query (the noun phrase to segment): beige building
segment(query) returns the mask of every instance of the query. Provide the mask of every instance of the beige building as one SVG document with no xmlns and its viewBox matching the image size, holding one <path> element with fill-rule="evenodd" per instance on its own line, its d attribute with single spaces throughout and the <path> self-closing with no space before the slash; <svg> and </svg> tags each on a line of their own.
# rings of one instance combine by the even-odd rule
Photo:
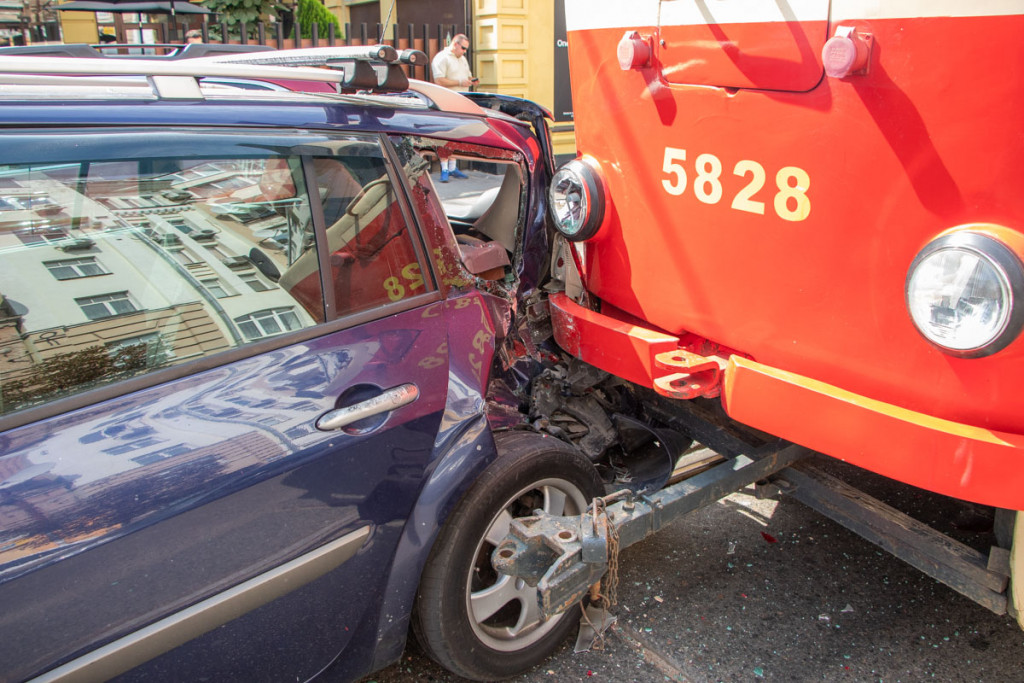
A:
<svg viewBox="0 0 1024 683">
<path fill-rule="evenodd" d="M 470 26 L 471 55 L 473 72 L 480 79 L 479 90 L 528 98 L 550 109 L 557 116 L 552 128 L 555 155 L 575 156 L 574 127 L 572 123 L 562 0 L 397 0 L 392 13 L 390 0 L 327 0 L 327 6 L 345 23 L 377 22 L 384 23 L 398 23 L 400 36 L 404 36 L 408 23 L 417 28 L 427 23 L 434 39 L 438 24 Z M 431 19 L 420 21 L 427 10 Z"/>
</svg>

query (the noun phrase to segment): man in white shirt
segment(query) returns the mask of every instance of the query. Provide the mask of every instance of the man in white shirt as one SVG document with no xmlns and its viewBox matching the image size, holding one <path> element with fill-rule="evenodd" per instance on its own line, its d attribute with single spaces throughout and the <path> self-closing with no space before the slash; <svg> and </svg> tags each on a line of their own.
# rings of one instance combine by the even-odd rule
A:
<svg viewBox="0 0 1024 683">
<path fill-rule="evenodd" d="M 472 76 L 471 70 L 465 55 L 469 47 L 469 39 L 463 34 L 457 34 L 452 38 L 448 47 L 438 53 L 432 61 L 432 76 L 435 83 L 453 90 L 466 90 L 473 86 L 478 80 Z M 467 178 L 466 174 L 458 170 L 455 158 L 441 159 L 441 182 L 448 182 L 449 176 L 462 179 Z"/>
</svg>

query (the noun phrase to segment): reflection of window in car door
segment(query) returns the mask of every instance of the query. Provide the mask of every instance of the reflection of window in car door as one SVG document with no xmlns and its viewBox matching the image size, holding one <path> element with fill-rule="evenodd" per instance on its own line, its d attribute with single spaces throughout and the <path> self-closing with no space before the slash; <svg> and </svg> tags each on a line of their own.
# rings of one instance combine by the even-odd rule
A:
<svg viewBox="0 0 1024 683">
<path fill-rule="evenodd" d="M 285 222 L 275 227 L 273 231 L 261 245 L 283 250 L 284 264 L 270 273 L 259 265 L 261 260 L 255 249 L 248 256 L 261 273 L 280 287 L 311 312 L 315 310 L 314 316 L 319 322 L 323 321 L 323 302 L 318 259 L 315 244 L 313 220 L 309 193 L 307 193 L 302 158 L 297 156 L 289 157 L 267 159 L 261 173 L 259 185 L 262 201 L 273 208 L 277 214 L 284 217 Z"/>
<path fill-rule="evenodd" d="M 187 362 L 256 341 L 307 328 L 324 319 L 324 302 L 312 225 L 293 228 L 282 211 L 310 204 L 302 182 L 301 157 L 263 159 L 227 154 L 180 161 L 173 150 L 166 157 L 56 164 L 11 163 L 5 167 L 7 213 L 17 212 L 19 220 L 0 225 L 0 290 L 5 295 L 3 315 L 18 318 L 18 342 L 0 362 L 0 414 L 47 403 L 81 392 L 141 376 L 156 369 Z M 309 277 L 292 290 L 279 285 L 280 274 L 310 253 Z"/>
</svg>

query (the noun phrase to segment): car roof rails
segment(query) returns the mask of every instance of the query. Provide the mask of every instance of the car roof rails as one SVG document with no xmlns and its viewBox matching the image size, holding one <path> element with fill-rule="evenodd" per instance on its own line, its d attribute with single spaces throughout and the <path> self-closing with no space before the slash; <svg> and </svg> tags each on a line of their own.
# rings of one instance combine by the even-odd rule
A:
<svg viewBox="0 0 1024 683">
<path fill-rule="evenodd" d="M 242 44 L 195 43 L 188 43 L 169 57 L 169 59 L 182 59 L 201 58 L 222 55 L 246 53 L 269 52 L 277 51 L 274 47 L 265 45 Z"/>
<path fill-rule="evenodd" d="M 88 44 L 80 43 L 78 44 L 52 44 L 0 47 L 0 56 L 12 55 L 93 58 L 101 58 L 105 55 Z"/>
<path fill-rule="evenodd" d="M 161 99 L 204 99 L 199 82 L 203 77 L 221 77 L 260 80 L 316 81 L 336 84 L 340 87 L 372 93 L 410 92 L 419 97 L 431 108 L 486 117 L 487 112 L 460 94 L 432 83 L 408 79 L 400 66 L 426 64 L 426 57 L 421 51 L 407 50 L 399 52 L 387 44 L 374 46 L 315 48 L 295 50 L 272 50 L 244 53 L 222 54 L 186 59 L 68 59 L 43 53 L 39 56 L 0 53 L 0 84 L 23 85 L 41 85 L 40 76 L 98 77 L 145 76 L 153 94 Z M 66 86 L 68 80 L 58 82 Z"/>
<path fill-rule="evenodd" d="M 209 76 L 259 80 L 275 79 L 299 81 L 315 81 L 340 84 L 345 74 L 329 70 L 217 63 L 192 59 L 172 60 L 128 59 L 72 59 L 41 56 L 2 55 L 0 59 L 0 84 L 15 85 L 45 85 L 47 77 L 55 77 L 53 82 L 62 85 L 72 84 L 85 86 L 97 81 L 84 81 L 76 77 L 94 77 L 98 79 L 128 76 L 144 76 L 153 94 L 160 99 L 205 99 L 199 80 Z M 121 84 L 131 84 L 121 80 Z"/>
<path fill-rule="evenodd" d="M 344 70 L 347 80 L 342 83 L 344 88 L 377 92 L 399 92 L 407 90 L 419 95 L 429 106 L 446 111 L 482 115 L 486 113 L 481 107 L 454 91 L 432 83 L 407 78 L 400 65 L 425 66 L 430 62 L 423 51 L 407 49 L 399 51 L 389 45 L 371 45 L 367 46 L 343 46 L 291 49 L 249 54 L 226 55 L 211 57 L 203 61 L 223 63 L 325 67 Z"/>
<path fill-rule="evenodd" d="M 367 46 L 344 46 L 320 48 L 305 48 L 239 55 L 224 55 L 211 58 L 220 63 L 236 63 L 289 66 L 311 66 L 341 69 L 347 75 L 342 87 L 349 89 L 394 92 L 405 91 L 408 87 L 408 79 L 401 65 L 425 66 L 428 60 L 424 52 L 409 49 L 398 52 L 394 47 L 387 45 L 371 45 Z"/>
<path fill-rule="evenodd" d="M 9 55 L 87 58 L 172 60 L 208 57 L 219 55 L 273 51 L 273 46 L 210 43 L 174 44 L 167 43 L 151 44 L 132 44 L 106 43 L 95 45 L 80 43 L 54 44 L 0 47 L 0 56 Z M 128 54 L 113 51 L 136 50 L 151 50 L 160 49 L 171 50 L 165 54 Z"/>
</svg>

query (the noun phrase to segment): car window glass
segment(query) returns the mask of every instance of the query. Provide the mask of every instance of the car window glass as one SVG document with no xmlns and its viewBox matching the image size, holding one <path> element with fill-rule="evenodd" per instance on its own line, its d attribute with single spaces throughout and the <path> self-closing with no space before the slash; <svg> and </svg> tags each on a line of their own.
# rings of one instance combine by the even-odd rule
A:
<svg viewBox="0 0 1024 683">
<path fill-rule="evenodd" d="M 294 293 L 281 284 L 282 275 L 315 249 L 309 206 L 298 155 L 255 158 L 150 158 L 56 164 L 12 164 L 0 167 L 0 392 L 0 412 L 5 413 L 312 325 L 325 317 L 318 272 L 313 285 Z M 276 182 L 288 188 L 274 195 L 263 189 Z"/>
<path fill-rule="evenodd" d="M 397 136 L 393 140 L 408 174 L 409 160 L 415 155 L 425 164 L 425 173 L 431 180 L 443 207 L 447 220 L 457 237 L 497 242 L 511 254 L 515 251 L 517 237 L 524 221 L 525 177 L 516 154 L 512 152 L 421 137 Z M 444 171 L 446 164 L 456 162 L 459 175 Z M 409 174 L 414 181 L 417 176 Z"/>
<path fill-rule="evenodd" d="M 314 161 L 318 192 L 322 202 L 331 270 L 332 295 L 339 316 L 399 301 L 428 291 L 431 287 L 417 253 L 413 237 L 379 145 L 349 145 L 338 150 L 332 158 L 317 157 Z"/>
<path fill-rule="evenodd" d="M 4 136 L 7 158 L 27 161 L 0 166 L 0 415 L 304 329 L 353 313 L 353 323 L 366 319 L 367 313 L 436 289 L 404 206 L 392 182 L 380 137 L 358 133 L 191 131 L 124 129 L 117 131 L 11 133 Z"/>
</svg>

